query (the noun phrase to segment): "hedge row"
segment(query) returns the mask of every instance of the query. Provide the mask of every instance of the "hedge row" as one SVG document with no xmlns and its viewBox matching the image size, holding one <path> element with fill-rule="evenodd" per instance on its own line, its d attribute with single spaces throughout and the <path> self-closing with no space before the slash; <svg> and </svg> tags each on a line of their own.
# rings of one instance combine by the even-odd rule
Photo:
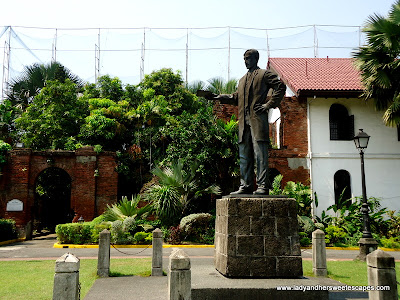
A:
<svg viewBox="0 0 400 300">
<path fill-rule="evenodd" d="M 5 241 L 15 239 L 18 237 L 15 221 L 11 219 L 0 219 L 0 242 L 3 241 Z"/>
</svg>

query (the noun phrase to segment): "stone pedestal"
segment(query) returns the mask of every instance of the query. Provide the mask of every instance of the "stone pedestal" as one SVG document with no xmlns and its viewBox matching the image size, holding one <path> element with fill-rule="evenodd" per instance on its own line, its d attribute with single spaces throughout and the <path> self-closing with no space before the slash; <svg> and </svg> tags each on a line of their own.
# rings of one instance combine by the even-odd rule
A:
<svg viewBox="0 0 400 300">
<path fill-rule="evenodd" d="M 228 277 L 289 278 L 297 278 L 302 276 L 302 260 L 298 232 L 296 201 L 292 199 L 273 196 L 253 197 L 249 195 L 241 195 L 241 197 L 224 197 L 216 201 L 215 265 L 216 269 L 223 275 Z"/>
<path fill-rule="evenodd" d="M 360 238 L 359 242 L 358 243 L 360 247 L 360 251 L 358 256 L 356 258 L 362 261 L 366 261 L 366 256 L 376 250 L 377 250 L 378 246 L 378 242 L 373 238 Z"/>
</svg>

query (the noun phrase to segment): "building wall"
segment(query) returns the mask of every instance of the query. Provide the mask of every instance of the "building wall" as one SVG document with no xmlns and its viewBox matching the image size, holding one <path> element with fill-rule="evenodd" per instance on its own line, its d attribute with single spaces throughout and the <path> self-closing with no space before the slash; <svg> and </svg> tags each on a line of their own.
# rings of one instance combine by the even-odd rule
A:
<svg viewBox="0 0 400 300">
<path fill-rule="evenodd" d="M 40 173 L 44 170 L 50 167 L 54 167 L 59 168 L 67 172 L 71 179 L 71 209 L 80 216 L 89 221 L 104 211 L 107 205 L 117 201 L 118 175 L 115 170 L 116 165 L 114 153 L 108 152 L 97 154 L 94 152 L 92 147 L 84 147 L 75 151 L 33 151 L 30 149 L 15 149 L 10 152 L 9 161 L 0 178 L 0 217 L 12 218 L 16 220 L 17 224 L 21 226 L 27 224 L 33 217 L 32 213 L 34 208 L 35 188 L 36 181 Z M 7 202 L 13 199 L 22 200 L 24 209 L 22 212 L 6 212 L 6 206 Z"/>
<path fill-rule="evenodd" d="M 329 109 L 332 104 L 336 103 L 344 105 L 347 109 L 350 115 L 354 115 L 354 133 L 357 134 L 360 127 L 371 136 L 368 147 L 365 152 L 365 165 L 367 196 L 381 198 L 382 207 L 400 211 L 400 186 L 397 181 L 400 168 L 400 143 L 397 138 L 397 129 L 385 126 L 382 121 L 382 112 L 375 111 L 372 101 L 368 102 L 358 99 L 351 99 L 318 98 L 314 99 L 308 99 L 310 131 L 310 158 L 312 188 L 318 194 L 319 206 L 314 212 L 318 215 L 328 207 L 334 203 L 334 175 L 339 169 L 347 170 L 351 177 L 351 188 L 353 197 L 362 196 L 361 181 L 361 172 L 360 155 L 353 141 L 330 141 L 329 126 Z"/>
</svg>

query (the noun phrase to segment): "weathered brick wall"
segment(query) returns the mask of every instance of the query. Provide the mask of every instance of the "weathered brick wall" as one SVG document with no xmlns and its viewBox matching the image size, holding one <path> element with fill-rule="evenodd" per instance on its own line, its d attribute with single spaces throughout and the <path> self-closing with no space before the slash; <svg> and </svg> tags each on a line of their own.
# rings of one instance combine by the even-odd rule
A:
<svg viewBox="0 0 400 300">
<path fill-rule="evenodd" d="M 281 149 L 271 149 L 270 152 L 269 166 L 278 170 L 283 176 L 283 185 L 288 181 L 302 182 L 304 184 L 309 184 L 309 171 L 307 165 L 308 141 L 307 118 L 307 106 L 306 102 L 296 97 L 285 97 L 280 106 L 281 116 L 280 141 Z M 226 120 L 230 120 L 232 114 L 237 115 L 237 107 L 232 105 L 216 104 L 214 107 L 214 112 L 217 117 Z M 272 139 L 276 137 L 272 132 L 275 128 L 275 124 L 270 124 L 270 138 Z"/>
<path fill-rule="evenodd" d="M 3 171 L 3 176 L 0 177 L 0 217 L 14 218 L 18 225 L 23 225 L 32 220 L 35 196 L 35 186 L 37 178 L 41 172 L 50 167 L 55 167 L 64 170 L 71 177 L 71 209 L 80 216 L 88 221 L 102 213 L 108 204 L 115 203 L 117 199 L 118 175 L 115 170 L 116 164 L 114 152 L 105 152 L 100 154 L 96 154 L 91 147 L 85 147 L 74 151 L 33 151 L 29 149 L 15 149 L 10 152 L 9 161 Z M 6 203 L 13 199 L 20 199 L 24 204 L 24 212 L 6 212 Z"/>
</svg>

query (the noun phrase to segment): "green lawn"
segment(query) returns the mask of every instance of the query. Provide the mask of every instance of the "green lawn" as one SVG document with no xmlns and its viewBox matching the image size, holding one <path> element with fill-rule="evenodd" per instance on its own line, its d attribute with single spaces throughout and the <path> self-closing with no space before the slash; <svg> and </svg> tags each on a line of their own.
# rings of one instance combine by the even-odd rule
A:
<svg viewBox="0 0 400 300">
<path fill-rule="evenodd" d="M 358 261 L 327 261 L 328 277 L 343 283 L 347 285 L 356 286 L 368 286 L 367 267 L 366 262 Z M 312 272 L 312 261 L 303 261 L 303 272 L 306 277 L 314 276 Z M 400 282 L 400 265 L 397 261 L 396 266 L 396 274 L 397 282 Z M 398 293 L 400 299 L 400 287 L 398 284 Z"/>
<path fill-rule="evenodd" d="M 9 299 L 52 299 L 52 293 L 55 263 L 52 259 L 43 261 L 4 261 L 0 262 L 0 299 L 4 300 Z M 366 263 L 358 261 L 328 261 L 328 276 L 345 284 L 350 285 L 368 285 Z M 151 272 L 151 258 L 142 258 L 138 259 L 111 259 L 111 276 L 133 275 L 149 276 Z M 81 293 L 82 300 L 96 279 L 97 260 L 91 259 L 89 260 L 81 260 L 80 271 Z M 305 276 L 313 276 L 312 271 L 312 261 L 303 261 L 303 270 Z M 397 263 L 396 268 L 397 279 L 399 282 L 400 276 L 400 265 Z"/>
<path fill-rule="evenodd" d="M 0 299 L 4 300 L 9 299 L 30 299 L 34 300 L 45 299 L 52 299 L 53 283 L 54 277 L 55 261 L 51 260 L 46 260 L 42 261 L 4 261 L 0 262 Z M 141 259 L 111 259 L 111 276 L 128 275 L 150 276 L 151 272 L 151 258 L 145 258 Z M 96 279 L 97 265 L 97 260 L 93 259 L 80 261 L 80 273 L 81 295 L 82 300 Z"/>
</svg>

